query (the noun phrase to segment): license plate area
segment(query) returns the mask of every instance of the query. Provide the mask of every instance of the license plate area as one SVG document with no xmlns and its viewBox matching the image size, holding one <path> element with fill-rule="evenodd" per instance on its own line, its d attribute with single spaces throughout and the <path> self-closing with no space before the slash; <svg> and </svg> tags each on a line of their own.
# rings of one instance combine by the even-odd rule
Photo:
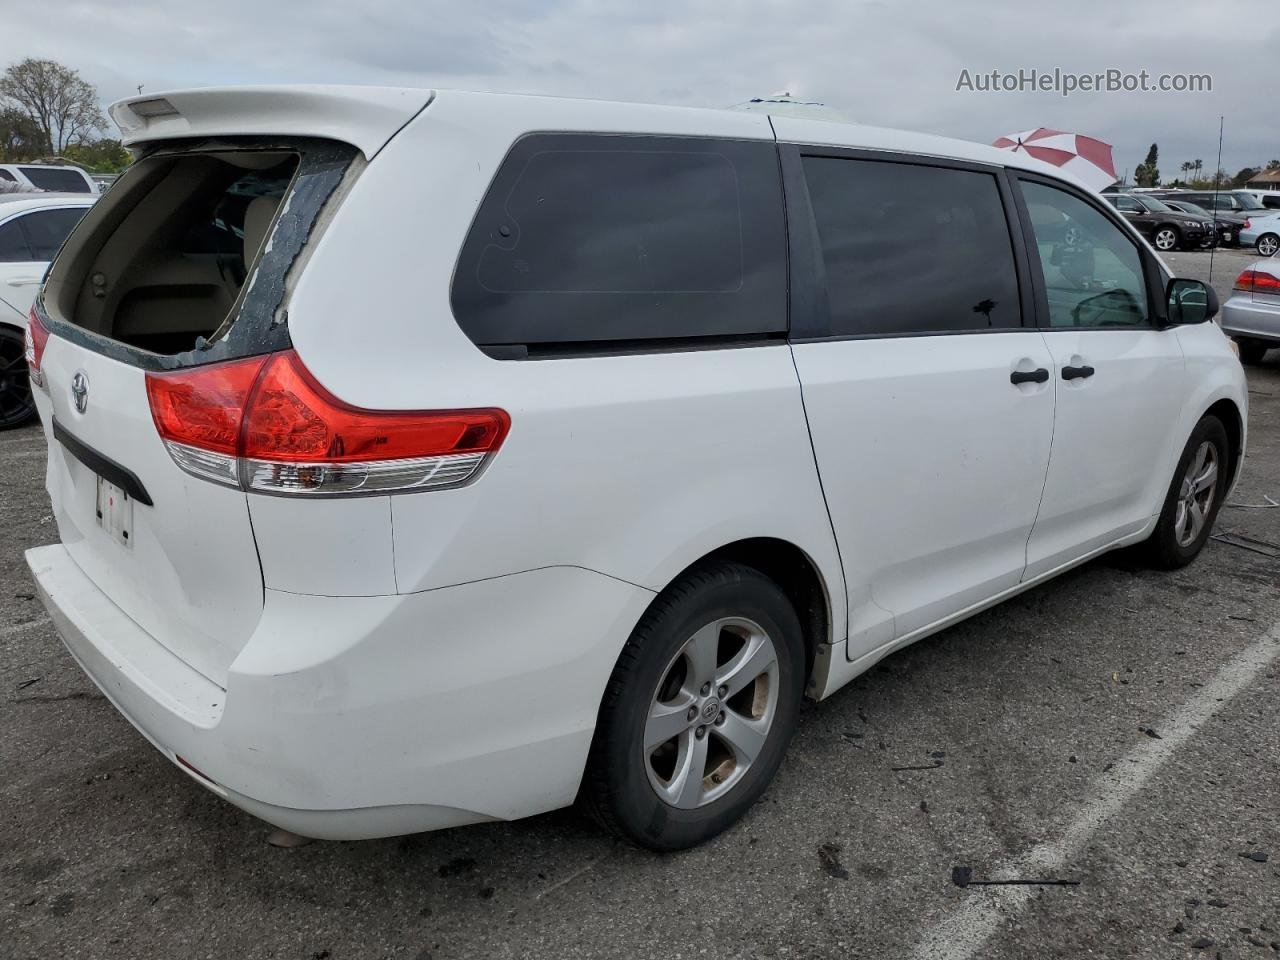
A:
<svg viewBox="0 0 1280 960">
<path fill-rule="evenodd" d="M 101 476 L 96 476 L 96 516 L 98 525 L 124 547 L 130 547 L 133 528 L 133 501 L 124 490 L 108 481 Z"/>
</svg>

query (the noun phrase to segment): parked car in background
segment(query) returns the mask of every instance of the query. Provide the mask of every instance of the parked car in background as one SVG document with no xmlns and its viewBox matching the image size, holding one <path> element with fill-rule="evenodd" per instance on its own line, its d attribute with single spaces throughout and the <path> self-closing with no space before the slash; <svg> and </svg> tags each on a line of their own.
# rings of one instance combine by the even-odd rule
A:
<svg viewBox="0 0 1280 960">
<path fill-rule="evenodd" d="M 1247 193 L 1254 197 L 1262 206 L 1269 210 L 1274 209 L 1280 210 L 1280 190 L 1261 190 L 1250 189 L 1237 192 Z"/>
<path fill-rule="evenodd" d="M 1151 194 L 1116 193 L 1102 195 L 1158 250 L 1164 252 L 1180 249 L 1196 249 L 1211 246 L 1216 242 L 1216 231 L 1212 220 L 1188 215 L 1172 209 Z"/>
<path fill-rule="evenodd" d="M 1171 275 L 1146 242 L 1106 202 L 1026 154 L 931 136 L 763 113 L 376 87 L 261 87 L 152 94 L 114 105 L 111 114 L 141 156 L 77 227 L 50 269 L 29 330 L 57 542 L 25 554 L 45 607 L 80 666 L 165 756 L 202 787 L 268 821 L 304 835 L 350 840 L 525 816 L 580 802 L 610 831 L 657 850 L 684 848 L 725 830 L 759 799 L 781 763 L 805 694 L 821 700 L 895 650 L 1114 548 L 1134 545 L 1165 570 L 1191 563 L 1205 543 L 1243 457 L 1248 397 L 1242 367 L 1218 325 L 1213 288 Z"/>
<path fill-rule="evenodd" d="M 1248 364 L 1260 363 L 1269 349 L 1280 347 L 1280 259 L 1271 257 L 1252 262 L 1239 276 L 1235 282 L 1232 294 L 1223 306 L 1221 324 L 1224 331 L 1235 339 L 1242 362 Z"/>
<path fill-rule="evenodd" d="M 1184 200 L 1163 196 L 1159 198 L 1165 205 L 1177 211 L 1208 221 L 1214 222 L 1217 229 L 1217 242 L 1223 246 L 1239 246 L 1239 232 L 1246 219 L 1245 215 L 1223 212 L 1213 214 L 1194 203 Z"/>
<path fill-rule="evenodd" d="M 1160 196 L 1167 196 L 1197 204 L 1207 210 L 1247 215 L 1254 211 L 1260 211 L 1266 209 L 1251 191 L 1240 189 L 1224 190 L 1219 191 L 1183 190 L 1161 192 Z"/>
<path fill-rule="evenodd" d="M 90 175 L 80 168 L 72 165 L 33 164 L 0 164 L 0 180 L 24 186 L 32 190 L 63 193 L 78 193 L 99 194 L 99 188 Z"/>
<path fill-rule="evenodd" d="M 1241 229 L 1240 235 L 1241 245 L 1253 245 L 1258 253 L 1265 257 L 1275 256 L 1280 247 L 1280 211 L 1268 211 L 1262 215 L 1249 216 Z"/>
<path fill-rule="evenodd" d="M 62 195 L 39 193 L 0 194 L 0 430 L 13 428 L 31 420 L 35 415 L 24 353 L 24 336 L 32 303 L 49 262 L 94 200 L 80 195 Z"/>
</svg>

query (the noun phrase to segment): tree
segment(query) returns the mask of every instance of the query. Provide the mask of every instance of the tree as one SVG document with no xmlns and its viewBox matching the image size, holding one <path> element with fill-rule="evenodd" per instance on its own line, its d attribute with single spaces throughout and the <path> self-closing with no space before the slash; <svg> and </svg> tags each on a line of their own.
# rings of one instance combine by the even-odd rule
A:
<svg viewBox="0 0 1280 960">
<path fill-rule="evenodd" d="M 104 138 L 90 142 L 72 144 L 64 152 L 64 157 L 82 168 L 95 173 L 119 173 L 132 162 L 132 157 L 119 140 Z"/>
<path fill-rule="evenodd" d="M 1160 177 L 1158 166 L 1158 144 L 1152 143 L 1145 160 L 1135 168 L 1135 180 L 1140 187 L 1153 187 L 1159 185 Z"/>
<path fill-rule="evenodd" d="M 1265 168 L 1267 170 L 1271 170 L 1280 169 L 1280 159 L 1273 159 L 1268 161 Z"/>
<path fill-rule="evenodd" d="M 1257 168 L 1249 167 L 1244 167 L 1231 180 L 1232 187 L 1241 187 L 1245 185 L 1257 175 L 1259 171 Z"/>
<path fill-rule="evenodd" d="M 42 154 L 59 155 L 70 145 L 88 139 L 90 134 L 106 129 L 106 121 L 102 114 L 96 89 L 80 77 L 78 72 L 53 61 L 28 58 L 7 68 L 0 78 L 0 96 L 11 101 L 34 123 L 41 136 Z"/>
<path fill-rule="evenodd" d="M 16 108 L 0 106 L 0 162 L 22 162 L 34 159 L 42 155 L 44 148 L 43 135 L 33 121 L 22 111 Z"/>
</svg>

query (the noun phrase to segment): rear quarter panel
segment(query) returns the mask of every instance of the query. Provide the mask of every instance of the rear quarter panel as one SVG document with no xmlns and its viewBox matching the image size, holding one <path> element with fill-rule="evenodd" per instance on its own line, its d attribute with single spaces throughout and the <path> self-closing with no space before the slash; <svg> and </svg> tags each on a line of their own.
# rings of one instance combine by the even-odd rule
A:
<svg viewBox="0 0 1280 960">
<path fill-rule="evenodd" d="M 318 379 L 344 401 L 375 409 L 434 409 L 501 406 L 512 415 L 511 435 L 483 475 L 464 488 L 392 497 L 395 579 L 403 594 L 543 567 L 579 566 L 658 591 L 705 553 L 742 538 L 774 537 L 792 542 L 812 558 L 828 590 L 833 638 L 844 639 L 845 600 L 839 562 L 814 463 L 794 365 L 786 344 L 639 355 L 498 362 L 481 353 L 460 330 L 450 311 L 450 285 L 460 246 L 498 165 L 515 139 L 532 130 L 580 130 L 773 139 L 764 115 L 661 110 L 621 105 L 443 93 L 365 169 L 316 247 L 289 306 L 294 346 Z"/>
</svg>

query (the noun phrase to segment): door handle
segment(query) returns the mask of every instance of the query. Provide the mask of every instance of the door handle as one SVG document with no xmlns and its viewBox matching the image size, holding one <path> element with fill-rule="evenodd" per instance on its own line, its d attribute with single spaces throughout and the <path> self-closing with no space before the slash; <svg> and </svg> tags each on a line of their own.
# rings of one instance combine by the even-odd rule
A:
<svg viewBox="0 0 1280 960">
<path fill-rule="evenodd" d="M 1026 383 L 1045 383 L 1049 378 L 1049 371 L 1044 368 L 1039 368 L 1033 371 L 1015 371 L 1010 374 L 1010 382 L 1015 385 Z"/>
<path fill-rule="evenodd" d="M 37 284 L 41 281 L 39 277 L 18 277 L 7 280 L 7 284 L 14 287 L 18 287 Z"/>
<path fill-rule="evenodd" d="M 1095 372 L 1094 367 L 1087 365 L 1075 366 L 1067 365 L 1062 368 L 1062 378 L 1065 380 L 1072 380 L 1092 377 Z"/>
</svg>

